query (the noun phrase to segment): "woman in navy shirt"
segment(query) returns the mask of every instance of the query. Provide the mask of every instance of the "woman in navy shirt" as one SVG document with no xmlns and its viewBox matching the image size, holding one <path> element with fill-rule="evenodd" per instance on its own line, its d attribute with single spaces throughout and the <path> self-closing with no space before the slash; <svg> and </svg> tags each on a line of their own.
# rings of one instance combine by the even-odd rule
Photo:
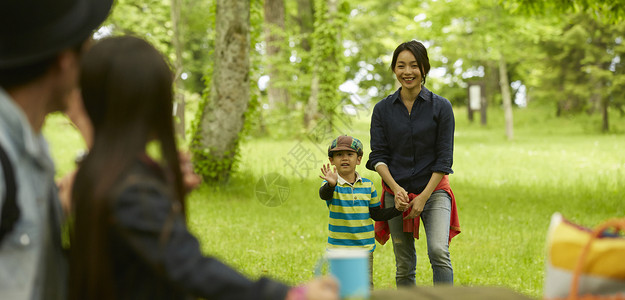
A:
<svg viewBox="0 0 625 300">
<path fill-rule="evenodd" d="M 426 49 L 422 43 L 414 40 L 400 44 L 393 53 L 391 68 L 401 86 L 396 92 L 377 103 L 372 114 L 370 134 L 372 151 L 366 165 L 368 169 L 377 171 L 383 180 L 385 207 L 395 206 L 401 210 L 405 210 L 404 219 L 397 217 L 388 221 L 388 227 L 393 243 L 397 266 L 396 280 L 397 286 L 415 285 L 416 254 L 414 244 L 414 237 L 418 238 L 419 217 L 423 219 L 428 245 L 428 254 L 433 271 L 433 280 L 435 284 L 442 283 L 453 284 L 453 272 L 449 252 L 449 239 L 459 232 L 452 220 L 457 220 L 455 204 L 447 176 L 452 173 L 453 153 L 453 140 L 455 123 L 451 104 L 448 100 L 431 92 L 424 86 L 430 67 Z"/>
</svg>

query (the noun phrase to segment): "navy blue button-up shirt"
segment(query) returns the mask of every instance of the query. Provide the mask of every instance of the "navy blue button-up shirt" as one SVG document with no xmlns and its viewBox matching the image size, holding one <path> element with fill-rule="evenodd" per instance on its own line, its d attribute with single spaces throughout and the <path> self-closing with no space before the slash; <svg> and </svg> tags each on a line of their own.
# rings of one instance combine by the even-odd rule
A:
<svg viewBox="0 0 625 300">
<path fill-rule="evenodd" d="M 370 130 L 372 151 L 366 164 L 367 169 L 374 170 L 377 163 L 386 163 L 395 181 L 409 193 L 421 193 L 429 181 L 433 172 L 441 172 L 447 174 L 453 173 L 452 167 L 453 161 L 453 143 L 455 122 L 451 103 L 446 99 L 433 93 L 423 86 L 413 106 L 410 114 L 400 98 L 401 88 L 375 105 L 372 116 Z"/>
</svg>

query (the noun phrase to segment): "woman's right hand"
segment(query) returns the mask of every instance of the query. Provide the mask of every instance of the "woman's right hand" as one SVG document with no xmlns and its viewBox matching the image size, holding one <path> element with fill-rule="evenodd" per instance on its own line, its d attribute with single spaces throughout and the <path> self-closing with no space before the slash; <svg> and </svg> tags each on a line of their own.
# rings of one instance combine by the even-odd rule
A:
<svg viewBox="0 0 625 300">
<path fill-rule="evenodd" d="M 408 203 L 398 200 L 399 201 L 395 201 L 395 208 L 400 211 L 406 211 L 409 207 L 409 203 Z"/>
<path fill-rule="evenodd" d="M 395 206 L 397 210 L 404 211 L 408 208 L 410 201 L 408 194 L 401 186 L 399 186 L 392 188 L 392 189 L 395 196 Z"/>
</svg>

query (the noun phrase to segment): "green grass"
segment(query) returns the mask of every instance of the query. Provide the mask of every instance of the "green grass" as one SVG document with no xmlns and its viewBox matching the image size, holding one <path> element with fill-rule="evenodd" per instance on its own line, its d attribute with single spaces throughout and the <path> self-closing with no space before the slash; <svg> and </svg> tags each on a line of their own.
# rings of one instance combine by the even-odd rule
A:
<svg viewBox="0 0 625 300">
<path fill-rule="evenodd" d="M 625 203 L 621 194 L 625 186 L 625 137 L 621 134 L 602 134 L 598 132 L 600 121 L 597 116 L 579 116 L 556 119 L 546 108 L 515 109 L 515 137 L 513 141 L 506 140 L 501 110 L 490 109 L 488 126 L 467 122 L 465 109 L 456 109 L 456 131 L 453 174 L 449 177 L 458 203 L 462 233 L 453 240 L 450 248 L 456 285 L 471 286 L 504 286 L 534 297 L 541 297 L 544 277 L 546 231 L 552 214 L 558 212 L 577 223 L 592 227 L 609 218 L 625 216 Z M 189 226 L 201 241 L 204 253 L 219 257 L 250 277 L 268 276 L 293 284 L 311 280 L 316 262 L 324 252 L 327 233 L 327 207 L 317 196 L 319 167 L 327 161 L 325 150 L 327 145 L 316 145 L 305 138 L 289 140 L 253 139 L 243 140 L 239 169 L 228 184 L 216 187 L 205 185 L 192 193 L 188 200 Z M 75 131 L 62 116 L 51 116 L 44 132 L 49 139 L 60 176 L 71 169 L 74 151 L 83 146 Z M 286 177 L 290 187 L 288 201 L 277 207 L 263 206 L 255 195 L 257 181 L 270 172 Z M 377 289 L 394 288 L 394 257 L 391 243 L 376 248 L 374 264 L 374 282 Z M 431 285 L 432 275 L 426 253 L 424 232 L 417 244 L 417 284 Z M 368 150 L 368 116 L 364 115 L 343 129 L 362 140 Z M 614 114 L 611 119 L 613 132 L 625 132 L 625 119 Z M 379 176 L 364 168 L 366 153 L 358 172 L 374 181 L 379 189 Z M 303 154 L 297 173 L 284 161 Z"/>
</svg>

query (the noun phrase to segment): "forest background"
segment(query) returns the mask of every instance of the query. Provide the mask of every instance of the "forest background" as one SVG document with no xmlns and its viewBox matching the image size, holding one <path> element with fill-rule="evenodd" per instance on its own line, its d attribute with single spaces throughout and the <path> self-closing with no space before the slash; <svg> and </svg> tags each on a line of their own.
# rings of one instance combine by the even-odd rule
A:
<svg viewBox="0 0 625 300">
<path fill-rule="evenodd" d="M 506 122 L 506 136 L 514 139 L 513 110 L 516 106 L 544 106 L 552 108 L 554 118 L 579 114 L 596 115 L 599 119 L 598 132 L 616 132 L 622 130 L 610 123 L 610 109 L 625 115 L 625 62 L 620 61 L 625 49 L 622 38 L 625 27 L 622 0 L 598 1 L 470 0 L 410 1 L 284 0 L 211 1 L 201 0 L 119 0 L 110 18 L 100 32 L 100 36 L 111 34 L 135 34 L 146 38 L 168 55 L 176 72 L 178 129 L 181 136 L 185 137 L 196 159 L 197 170 L 209 181 L 226 181 L 236 163 L 239 143 L 244 136 L 301 137 L 317 126 L 316 136 L 334 135 L 335 117 L 343 111 L 369 107 L 396 88 L 394 77 L 389 67 L 392 50 L 401 42 L 413 39 L 423 41 L 427 46 L 432 66 L 428 86 L 451 101 L 455 107 L 467 106 L 469 84 L 482 86 L 483 107 L 502 107 Z M 190 123 L 184 115 L 186 102 L 198 102 L 197 110 Z"/>
<path fill-rule="evenodd" d="M 456 144 L 452 187 L 458 198 L 463 233 L 451 244 L 457 285 L 503 285 L 534 297 L 542 294 L 545 234 L 551 214 L 558 211 L 584 225 L 593 226 L 610 217 L 625 215 L 622 196 L 625 161 L 622 154 L 625 125 L 625 64 L 621 59 L 625 51 L 625 1 L 439 0 L 407 1 L 349 0 L 250 0 L 246 1 L 208 0 L 118 0 L 112 14 L 95 38 L 130 33 L 147 39 L 169 58 L 176 75 L 176 113 L 181 144 L 193 153 L 196 171 L 204 177 L 204 186 L 190 195 L 189 225 L 200 239 L 207 254 L 216 255 L 253 277 L 267 275 L 295 284 L 312 278 L 312 268 L 324 249 L 328 211 L 316 200 L 317 178 L 327 145 L 337 134 L 352 134 L 362 139 L 367 149 L 370 111 L 375 103 L 398 88 L 389 66 L 393 49 L 401 42 L 416 38 L 427 46 L 432 67 L 426 87 L 450 100 L 456 115 Z M 61 176 L 73 168 L 71 156 L 84 145 L 65 117 L 55 115 L 46 123 L 46 133 Z M 391 245 L 378 246 L 374 265 L 376 288 L 394 288 L 394 266 Z M 432 284 L 423 242 L 419 242 L 418 284 Z M 470 101 L 470 86 L 479 86 L 481 94 L 477 103 Z M 378 175 L 359 166 L 362 175 L 378 182 Z"/>
</svg>

